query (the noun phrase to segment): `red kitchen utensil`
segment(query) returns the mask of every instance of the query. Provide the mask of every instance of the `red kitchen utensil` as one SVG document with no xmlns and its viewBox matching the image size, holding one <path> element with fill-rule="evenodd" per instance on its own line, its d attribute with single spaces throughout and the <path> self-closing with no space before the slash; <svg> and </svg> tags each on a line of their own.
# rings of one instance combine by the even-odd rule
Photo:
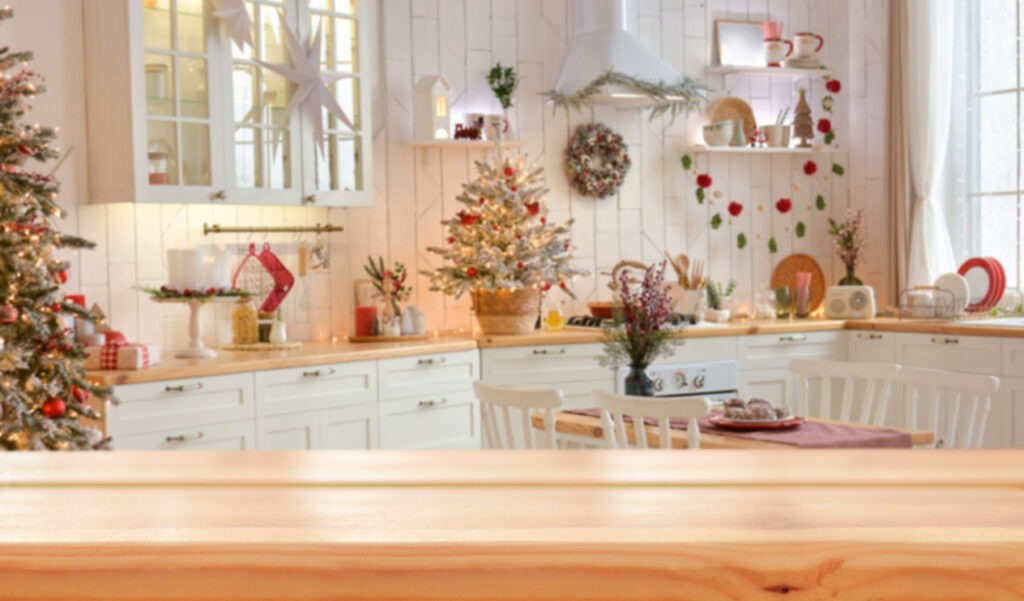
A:
<svg viewBox="0 0 1024 601">
<path fill-rule="evenodd" d="M 966 308 L 966 312 L 979 312 L 991 309 L 998 300 L 992 300 L 996 293 L 996 287 L 998 283 L 998 277 L 995 266 L 985 258 L 975 257 L 966 261 L 960 266 L 958 273 L 968 281 L 970 293 L 969 303 Z"/>
<path fill-rule="evenodd" d="M 1004 268 L 1000 261 L 993 257 L 987 257 L 986 259 L 992 264 L 998 277 L 998 283 L 995 292 L 993 307 L 998 306 L 1002 301 L 1006 291 L 1006 273 Z"/>
<path fill-rule="evenodd" d="M 275 311 L 293 287 L 295 278 L 270 249 L 270 245 L 266 243 L 260 253 L 256 253 L 255 244 L 250 244 L 248 254 L 243 259 L 235 273 L 232 286 L 247 291 L 263 301 L 258 311 L 268 313 Z"/>
</svg>

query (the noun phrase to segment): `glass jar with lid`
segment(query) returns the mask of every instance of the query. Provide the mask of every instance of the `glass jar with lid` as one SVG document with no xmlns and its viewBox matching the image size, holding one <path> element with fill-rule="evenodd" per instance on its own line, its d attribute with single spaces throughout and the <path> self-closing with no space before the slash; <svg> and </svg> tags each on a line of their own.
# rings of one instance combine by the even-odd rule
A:
<svg viewBox="0 0 1024 601">
<path fill-rule="evenodd" d="M 241 297 L 234 305 L 232 312 L 232 331 L 234 344 L 254 344 L 259 341 L 258 322 L 258 311 L 255 301 L 250 297 Z"/>
</svg>

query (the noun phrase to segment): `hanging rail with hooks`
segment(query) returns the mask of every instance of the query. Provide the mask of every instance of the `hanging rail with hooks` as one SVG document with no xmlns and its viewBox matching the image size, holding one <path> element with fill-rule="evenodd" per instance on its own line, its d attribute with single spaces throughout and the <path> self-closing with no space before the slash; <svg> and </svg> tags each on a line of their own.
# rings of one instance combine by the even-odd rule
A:
<svg viewBox="0 0 1024 601">
<path fill-rule="evenodd" d="M 227 233 L 255 234 L 260 233 L 331 233 L 344 231 L 343 227 L 330 224 L 318 224 L 312 226 L 223 226 L 216 224 L 211 225 L 204 223 L 203 230 L 204 235 Z"/>
</svg>

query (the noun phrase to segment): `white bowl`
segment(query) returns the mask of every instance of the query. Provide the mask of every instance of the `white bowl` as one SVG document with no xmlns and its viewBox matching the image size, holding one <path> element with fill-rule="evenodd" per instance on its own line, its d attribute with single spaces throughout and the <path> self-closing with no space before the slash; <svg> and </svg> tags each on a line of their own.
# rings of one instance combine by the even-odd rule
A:
<svg viewBox="0 0 1024 601">
<path fill-rule="evenodd" d="M 711 147 L 720 147 L 727 146 L 733 136 L 734 130 L 734 122 L 730 121 L 723 121 L 703 126 L 703 137 L 706 144 Z"/>
</svg>

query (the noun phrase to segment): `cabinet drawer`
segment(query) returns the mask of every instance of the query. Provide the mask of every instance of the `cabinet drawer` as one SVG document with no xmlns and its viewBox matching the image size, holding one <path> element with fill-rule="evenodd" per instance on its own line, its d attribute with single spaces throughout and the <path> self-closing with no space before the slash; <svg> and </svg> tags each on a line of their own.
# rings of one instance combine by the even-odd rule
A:
<svg viewBox="0 0 1024 601">
<path fill-rule="evenodd" d="M 257 372 L 255 376 L 257 414 L 261 417 L 348 406 L 365 403 L 373 403 L 376 399 L 376 365 L 372 362 L 358 362 Z"/>
<path fill-rule="evenodd" d="M 997 375 L 1001 374 L 1002 347 L 998 338 L 944 335 L 940 334 L 900 334 L 896 340 L 896 362 L 904 365 L 966 373 Z"/>
<path fill-rule="evenodd" d="M 889 363 L 896 362 L 895 355 L 895 334 L 870 331 L 850 331 L 847 333 L 848 339 L 848 357 L 851 362 L 884 362 Z"/>
<path fill-rule="evenodd" d="M 741 337 L 739 343 L 739 367 L 741 371 L 751 369 L 780 368 L 788 369 L 789 364 L 793 359 L 802 358 L 830 360 L 846 360 L 846 350 L 842 331 L 831 331 L 827 332 L 812 332 L 785 334 L 765 334 Z"/>
<path fill-rule="evenodd" d="M 379 387 L 381 400 L 389 400 L 435 394 L 443 392 L 454 392 L 470 390 L 479 373 L 479 351 L 466 351 L 465 352 L 425 355 L 388 359 L 379 361 Z"/>
<path fill-rule="evenodd" d="M 110 445 L 116 450 L 251 450 L 256 448 L 254 420 L 249 420 L 169 430 L 124 436 L 114 436 Z"/>
<path fill-rule="evenodd" d="M 455 393 L 381 402 L 380 409 L 381 447 L 388 449 L 413 448 L 446 448 L 475 449 L 480 448 L 479 419 L 477 403 L 472 392 Z"/>
<path fill-rule="evenodd" d="M 116 387 L 115 393 L 121 404 L 107 408 L 106 417 L 107 433 L 114 438 L 149 432 L 162 432 L 169 429 L 178 429 L 254 418 L 253 395 L 253 377 L 251 373 L 128 385 Z"/>
<path fill-rule="evenodd" d="M 611 371 L 599 365 L 597 360 L 603 353 L 601 344 L 571 344 L 569 345 L 550 345 L 494 349 L 486 349 L 482 351 L 482 379 L 489 383 L 500 386 L 536 387 L 546 384 L 556 385 L 563 382 L 579 382 L 591 380 L 598 380 L 609 377 Z"/>
<path fill-rule="evenodd" d="M 1002 374 L 1009 376 L 1016 376 L 1024 374 L 1024 339 L 1005 338 L 1001 340 L 1003 351 Z"/>
<path fill-rule="evenodd" d="M 733 336 L 721 336 L 723 337 L 699 338 L 684 338 L 674 342 L 674 352 L 671 356 L 658 359 L 655 363 L 674 363 L 695 362 L 719 360 L 735 360 L 737 355 L 737 338 Z"/>
</svg>

